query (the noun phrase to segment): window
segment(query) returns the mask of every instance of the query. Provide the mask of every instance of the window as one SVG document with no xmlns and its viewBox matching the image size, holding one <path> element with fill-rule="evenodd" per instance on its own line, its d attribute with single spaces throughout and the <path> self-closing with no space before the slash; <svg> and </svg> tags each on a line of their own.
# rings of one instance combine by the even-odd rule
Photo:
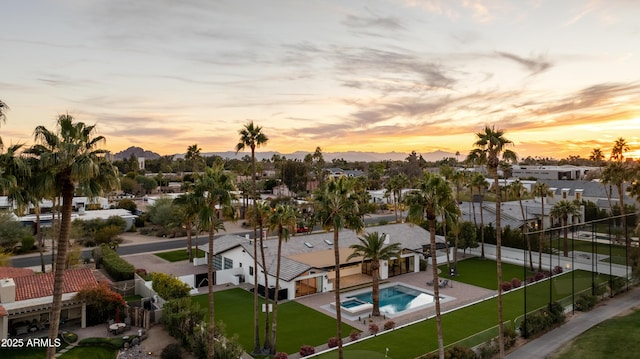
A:
<svg viewBox="0 0 640 359">
<path fill-rule="evenodd" d="M 581 199 L 581 192 L 576 192 L 576 200 L 580 201 Z"/>
<path fill-rule="evenodd" d="M 214 255 L 213 260 L 213 264 L 214 270 L 222 270 L 222 256 L 218 254 L 219 255 Z"/>
<path fill-rule="evenodd" d="M 254 269 L 251 265 L 249 268 L 249 274 L 252 275 L 254 274 Z"/>
<path fill-rule="evenodd" d="M 233 260 L 228 258 L 224 258 L 224 269 L 229 269 L 233 268 Z"/>
</svg>

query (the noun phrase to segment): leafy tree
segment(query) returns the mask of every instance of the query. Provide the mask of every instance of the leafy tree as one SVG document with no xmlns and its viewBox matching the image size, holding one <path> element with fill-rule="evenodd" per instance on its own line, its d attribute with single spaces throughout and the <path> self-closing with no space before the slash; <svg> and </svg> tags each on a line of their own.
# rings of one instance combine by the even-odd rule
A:
<svg viewBox="0 0 640 359">
<path fill-rule="evenodd" d="M 176 209 L 173 204 L 173 199 L 166 197 L 161 197 L 155 201 L 155 203 L 147 207 L 147 212 L 149 216 L 149 219 L 152 224 L 156 225 L 168 230 L 175 223 Z"/>
<path fill-rule="evenodd" d="M 114 319 L 116 315 L 116 311 L 123 311 L 126 306 L 126 303 L 121 295 L 111 290 L 111 289 L 106 281 L 100 281 L 97 286 L 81 289 L 74 297 L 75 300 L 86 302 L 87 306 L 89 307 L 87 311 L 87 320 L 89 324 L 95 325 L 104 323 L 109 319 Z"/>
<path fill-rule="evenodd" d="M 190 290 L 191 290 L 190 286 L 183 282 L 174 275 L 156 272 L 152 274 L 152 288 L 162 299 L 169 300 L 181 298 L 189 296 Z"/>
<path fill-rule="evenodd" d="M 137 210 L 137 204 L 133 200 L 127 198 L 120 200 L 117 204 L 117 208 L 125 209 L 131 212 L 131 213 L 135 213 Z"/>
<path fill-rule="evenodd" d="M 460 231 L 459 238 L 460 242 L 459 245 L 463 250 L 465 254 L 467 248 L 478 248 L 477 235 L 476 237 L 477 232 L 475 227 L 472 222 L 466 221 L 460 224 Z"/>
<path fill-rule="evenodd" d="M 10 212 L 6 211 L 0 211 L 0 246 L 5 250 L 12 250 L 20 241 L 24 237 L 30 234 L 29 230 L 22 225 L 21 222 L 17 221 L 14 216 Z"/>
<path fill-rule="evenodd" d="M 72 203 L 76 188 L 81 189 L 89 197 L 95 197 L 108 190 L 115 189 L 119 186 L 117 169 L 106 159 L 106 150 L 98 149 L 98 145 L 105 141 L 104 137 L 100 136 L 92 137 L 96 126 L 88 126 L 81 122 L 75 122 L 72 116 L 67 114 L 59 116 L 57 124 L 57 131 L 53 132 L 42 126 L 35 127 L 35 140 L 36 144 L 28 151 L 41 161 L 42 171 L 50 171 L 54 175 L 57 194 L 62 198 L 61 221 L 57 254 L 54 270 L 54 285 L 49 334 L 49 340 L 53 341 L 58 335 L 62 297 L 63 281 L 71 223 Z M 55 354 L 55 347 L 47 348 L 47 359 L 53 359 Z"/>
<path fill-rule="evenodd" d="M 400 258 L 401 252 L 401 247 L 399 243 L 385 244 L 386 235 L 375 232 L 364 234 L 364 237 L 359 237 L 360 244 L 356 244 L 349 246 L 354 252 L 347 257 L 347 261 L 353 258 L 362 257 L 362 261 L 371 261 L 372 293 L 373 308 L 372 316 L 380 317 L 380 309 L 379 305 L 380 299 L 379 281 L 380 277 L 380 261 L 385 260 L 389 260 L 393 258 Z"/>
</svg>

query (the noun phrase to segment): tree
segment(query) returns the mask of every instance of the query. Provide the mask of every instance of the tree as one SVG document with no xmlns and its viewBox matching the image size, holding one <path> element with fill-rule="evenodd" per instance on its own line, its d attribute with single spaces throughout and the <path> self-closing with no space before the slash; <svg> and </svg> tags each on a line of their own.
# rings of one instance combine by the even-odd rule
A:
<svg viewBox="0 0 640 359">
<path fill-rule="evenodd" d="M 470 180 L 471 188 L 478 188 L 478 194 L 480 210 L 480 221 L 481 243 L 481 258 L 485 258 L 484 245 L 484 221 L 483 212 L 484 214 L 483 204 L 484 194 L 488 185 L 485 177 L 482 173 L 476 172 L 471 176 Z M 474 217 L 475 215 L 475 201 L 472 197 L 472 203 L 474 206 Z"/>
<path fill-rule="evenodd" d="M 176 214 L 178 219 L 185 228 L 187 233 L 187 247 L 189 262 L 193 262 L 192 241 L 192 235 L 193 229 L 197 227 L 198 214 L 203 203 L 203 197 L 195 194 L 192 190 L 181 195 L 173 200 L 173 203 L 177 208 Z"/>
<path fill-rule="evenodd" d="M 527 190 L 519 179 L 518 179 L 509 185 L 508 191 L 509 195 L 514 196 L 518 200 L 523 220 L 523 231 L 527 243 L 527 247 L 529 255 L 529 266 L 531 271 L 533 271 L 532 252 L 530 239 L 528 235 L 528 220 L 524 208 L 522 201 L 523 197 L 527 195 Z"/>
<path fill-rule="evenodd" d="M 594 148 L 591 153 L 589 157 L 589 160 L 593 161 L 596 166 L 600 167 L 605 157 L 601 149 L 602 148 Z"/>
<path fill-rule="evenodd" d="M 542 182 L 536 182 L 533 188 L 533 195 L 541 197 L 541 217 L 538 244 L 538 256 L 539 254 L 538 263 L 538 271 L 542 271 L 542 248 L 543 244 L 546 234 L 544 229 L 545 213 L 544 202 L 545 204 L 545 196 L 553 197 L 553 192 L 549 188 L 547 184 Z"/>
<path fill-rule="evenodd" d="M 562 200 L 556 203 L 555 203 L 550 212 L 550 216 L 561 219 L 561 224 L 563 227 L 564 238 L 563 243 L 563 254 L 566 258 L 568 255 L 568 219 L 569 215 L 574 216 L 578 216 L 580 213 L 578 208 L 575 203 L 566 200 Z"/>
<path fill-rule="evenodd" d="M 1 100 L 0 101 L 0 121 L 1 123 L 5 123 L 6 121 L 6 115 L 5 113 L 9 108 L 6 103 Z M 1 137 L 0 138 L 0 148 L 4 147 L 3 146 L 3 143 Z"/>
<path fill-rule="evenodd" d="M 345 228 L 360 232 L 364 226 L 362 219 L 359 215 L 359 204 L 355 197 L 354 184 L 353 180 L 347 177 L 338 178 L 340 179 L 327 181 L 323 186 L 319 188 L 315 195 L 315 214 L 324 229 L 333 231 L 333 239 L 335 266 L 335 276 L 334 285 L 335 299 L 336 303 L 340 304 L 340 258 L 339 231 Z M 337 309 L 336 314 L 338 346 L 338 355 L 339 359 L 343 359 L 342 340 L 342 328 L 341 311 Z"/>
<path fill-rule="evenodd" d="M 407 220 L 412 223 L 419 224 L 423 224 L 425 216 L 429 224 L 431 260 L 432 262 L 432 271 L 434 284 L 434 295 L 436 314 L 437 336 L 439 351 L 439 358 L 444 359 L 444 349 L 441 314 L 439 291 L 439 287 L 437 284 L 439 280 L 436 255 L 436 219 L 438 215 L 446 211 L 447 204 L 453 201 L 452 191 L 445 179 L 438 175 L 423 170 L 423 176 L 418 183 L 417 189 L 410 192 L 404 197 L 409 206 Z"/>
<path fill-rule="evenodd" d="M 97 284 L 99 285 L 81 289 L 74 297 L 74 300 L 85 302 L 89 308 L 87 311 L 87 322 L 92 325 L 104 323 L 109 319 L 114 319 L 116 311 L 123 311 L 126 306 L 126 302 L 120 294 L 112 291 L 107 281 L 102 281 Z"/>
<path fill-rule="evenodd" d="M 369 260 L 371 264 L 372 290 L 372 297 L 373 305 L 372 316 L 380 317 L 380 305 L 379 307 L 380 297 L 379 283 L 380 277 L 380 261 L 385 260 L 389 260 L 393 258 L 400 258 L 401 248 L 399 243 L 387 244 L 385 242 L 387 236 L 383 233 L 374 232 L 365 234 L 364 237 L 359 237 L 360 244 L 356 244 L 349 246 L 354 252 L 347 257 L 347 261 L 353 258 L 362 257 L 363 262 Z"/>
<path fill-rule="evenodd" d="M 227 217 L 233 218 L 233 209 L 231 205 L 232 197 L 232 193 L 235 189 L 229 175 L 225 173 L 221 164 L 215 166 L 210 168 L 205 168 L 205 173 L 198 177 L 194 190 L 194 196 L 203 198 L 198 215 L 198 219 L 202 226 L 208 230 L 208 269 L 207 273 L 208 285 L 208 304 L 209 316 L 211 325 L 209 327 L 209 342 L 213 343 L 215 337 L 214 326 L 214 306 L 213 281 L 214 234 L 221 230 L 225 230 L 222 218 Z M 207 357 L 210 359 L 214 359 L 214 346 L 210 344 Z"/>
<path fill-rule="evenodd" d="M 398 222 L 398 208 L 402 202 L 402 190 L 408 186 L 409 186 L 410 182 L 407 176 L 401 173 L 390 178 L 387 183 L 386 187 L 387 193 L 390 193 L 393 197 L 395 217 L 396 222 Z M 400 219 L 402 222 L 402 213 L 400 213 Z"/>
<path fill-rule="evenodd" d="M 619 161 L 609 163 L 604 169 L 602 173 L 602 178 L 603 182 L 614 185 L 618 193 L 620 211 L 621 219 L 622 217 L 623 230 L 627 247 L 630 245 L 630 238 L 628 232 L 628 228 L 626 216 L 626 211 L 624 201 L 624 186 L 625 182 L 630 181 L 634 176 L 634 170 L 620 159 Z M 629 259 L 630 251 L 627 250 Z"/>
<path fill-rule="evenodd" d="M 517 162 L 517 157 L 516 153 L 506 147 L 513 145 L 513 142 L 504 137 L 504 130 L 493 127 L 485 126 L 484 131 L 476 133 L 477 140 L 474 144 L 475 150 L 479 151 L 484 154 L 489 174 L 493 176 L 496 196 L 496 252 L 498 292 L 498 319 L 499 335 L 498 337 L 500 358 L 504 358 L 504 336 L 503 319 L 502 296 L 502 274 L 501 251 L 501 193 L 498 174 L 498 168 L 500 164 L 501 158 L 506 162 Z"/>
<path fill-rule="evenodd" d="M 240 138 L 235 148 L 237 153 L 248 147 L 251 151 L 251 161 L 252 171 L 251 175 L 252 181 L 252 196 L 254 208 L 254 216 L 258 216 L 256 196 L 256 172 L 255 149 L 267 144 L 268 138 L 263 132 L 261 126 L 254 125 L 253 120 L 243 126 L 239 132 Z M 260 354 L 259 324 L 258 301 L 257 258 L 257 243 L 256 245 L 257 233 L 256 226 L 258 217 L 254 217 L 253 235 L 254 255 L 254 326 L 255 333 L 253 354 Z"/>
<path fill-rule="evenodd" d="M 468 221 L 460 223 L 459 233 L 460 242 L 460 246 L 463 250 L 466 255 L 466 248 L 477 248 L 478 244 L 476 239 L 477 233 L 475 225 Z"/>
<path fill-rule="evenodd" d="M 268 219 L 269 227 L 271 231 L 276 231 L 278 235 L 278 244 L 277 255 L 275 292 L 272 319 L 272 330 L 271 334 L 272 338 L 271 345 L 271 350 L 270 354 L 273 355 L 277 352 L 276 348 L 277 326 L 277 319 L 279 296 L 279 284 L 282 258 L 281 254 L 283 241 L 288 241 L 292 232 L 294 232 L 296 224 L 296 212 L 295 208 L 288 205 L 277 204 L 273 210 L 272 210 Z"/>
<path fill-rule="evenodd" d="M 450 166 L 441 166 L 441 173 L 454 187 L 456 191 L 455 200 L 455 204 L 457 208 L 457 212 L 461 214 L 460 205 L 460 193 L 464 185 L 467 180 L 467 173 L 463 171 L 459 171 L 454 168 Z M 459 241 L 460 228 L 459 223 L 456 223 L 454 227 L 454 267 L 457 273 L 457 260 Z M 456 152 L 456 157 L 459 156 L 459 152 Z M 458 220 L 461 218 L 458 216 Z M 445 169 L 443 173 L 443 168 Z"/>
<path fill-rule="evenodd" d="M 94 197 L 104 192 L 118 187 L 118 175 L 117 170 L 106 158 L 107 151 L 97 148 L 106 139 L 102 136 L 93 137 L 95 126 L 89 126 L 81 122 L 75 122 L 72 116 L 65 114 L 58 117 L 56 133 L 42 126 L 35 127 L 35 145 L 28 151 L 39 158 L 43 171 L 52 171 L 55 181 L 56 194 L 60 195 L 62 199 L 61 222 L 55 266 L 53 298 L 50 320 L 49 339 L 52 343 L 57 338 L 61 312 L 63 283 L 71 223 L 72 203 L 76 188 L 80 188 L 89 197 Z M 55 354 L 55 347 L 47 348 L 47 359 L 53 359 Z"/>
<path fill-rule="evenodd" d="M 193 172 L 198 172 L 199 169 L 201 164 L 204 164 L 204 160 L 201 155 L 201 148 L 199 148 L 197 144 L 192 144 L 194 145 L 188 146 L 187 151 L 185 157 L 185 159 L 191 162 L 193 170 Z"/>
</svg>

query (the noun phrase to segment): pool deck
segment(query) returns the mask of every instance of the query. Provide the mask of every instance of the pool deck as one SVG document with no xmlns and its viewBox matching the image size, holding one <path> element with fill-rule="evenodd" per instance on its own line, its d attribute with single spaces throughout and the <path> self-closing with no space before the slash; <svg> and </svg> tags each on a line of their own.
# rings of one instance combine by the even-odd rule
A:
<svg viewBox="0 0 640 359">
<path fill-rule="evenodd" d="M 498 292 L 450 280 L 450 286 L 441 288 L 439 293 L 456 299 L 441 302 L 441 311 L 445 312 L 458 307 L 484 299 L 494 295 Z M 429 292 L 433 292 L 433 287 L 427 285 L 426 282 L 432 280 L 432 273 L 430 269 L 425 272 L 410 273 L 393 277 L 386 280 L 386 283 L 403 283 L 423 289 Z M 299 298 L 296 301 L 306 306 L 335 318 L 335 313 L 325 309 L 328 303 L 335 302 L 335 292 L 321 293 Z M 393 319 L 397 326 L 413 322 L 435 315 L 435 307 L 431 306 L 427 308 L 408 312 L 407 314 L 397 314 Z M 344 322 L 367 333 L 369 323 L 368 318 L 361 321 L 348 319 L 343 315 L 343 322 Z M 377 318 L 372 321 L 382 327 L 388 319 L 383 316 Z"/>
</svg>

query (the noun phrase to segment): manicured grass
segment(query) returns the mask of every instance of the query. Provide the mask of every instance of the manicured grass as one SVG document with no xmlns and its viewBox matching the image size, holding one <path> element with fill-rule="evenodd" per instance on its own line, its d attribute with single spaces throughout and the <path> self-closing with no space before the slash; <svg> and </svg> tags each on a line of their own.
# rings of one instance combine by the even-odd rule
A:
<svg viewBox="0 0 640 359">
<path fill-rule="evenodd" d="M 492 260 L 484 259 L 477 257 L 473 257 L 462 260 L 459 260 L 457 264 L 458 271 L 458 275 L 454 277 L 449 276 L 446 265 L 438 266 L 441 271 L 440 277 L 450 279 L 464 283 L 493 290 L 498 290 L 496 266 L 496 262 Z M 509 281 L 514 277 L 523 280 L 523 267 L 503 262 L 502 265 L 503 277 L 503 281 Z"/>
<path fill-rule="evenodd" d="M 302 345 L 309 345 L 316 346 L 327 343 L 328 339 L 336 335 L 336 319 L 296 302 L 291 301 L 284 303 L 280 303 L 278 307 L 278 317 L 277 350 L 289 353 L 297 353 Z M 228 336 L 238 335 L 240 343 L 247 352 L 252 352 L 254 340 L 253 323 L 253 294 L 242 289 L 235 288 L 214 293 L 215 309 L 215 322 L 224 322 Z M 208 308 L 208 296 L 205 294 L 192 297 L 192 301 L 196 302 L 203 308 Z M 260 312 L 260 335 L 261 343 L 264 342 L 265 313 Z M 343 324 L 342 332 L 345 337 L 349 335 L 353 327 Z M 265 300 L 260 298 L 260 307 Z"/>
<path fill-rule="evenodd" d="M 117 357 L 118 350 L 110 348 L 102 347 L 75 347 L 60 356 L 61 359 L 84 359 L 88 358 L 95 359 L 113 359 Z"/>
<path fill-rule="evenodd" d="M 579 358 L 588 359 L 611 358 L 626 359 L 637 358 L 640 351 L 640 341 L 634 339 L 640 337 L 640 311 L 636 311 L 631 314 L 626 316 L 609 319 L 594 327 L 577 337 L 570 345 L 565 347 L 561 352 L 553 356 L 554 359 L 562 359 Z"/>
<path fill-rule="evenodd" d="M 157 256 L 166 260 L 170 262 L 174 262 L 188 260 L 188 251 L 185 249 L 180 249 L 172 251 L 164 252 L 160 252 L 153 254 Z M 205 252 L 199 249 L 198 250 L 192 249 L 192 256 L 199 258 L 204 258 Z M 196 255 L 197 252 L 197 257 Z"/>
<path fill-rule="evenodd" d="M 437 342 L 436 323 L 434 318 L 407 327 L 398 329 L 365 341 L 344 348 L 345 358 L 359 358 L 350 352 L 354 350 L 367 350 L 379 353 L 384 353 L 386 348 L 389 347 L 389 356 L 393 358 L 413 358 L 423 354 L 437 350 Z M 494 298 L 442 315 L 443 334 L 445 346 L 486 331 L 490 329 L 489 336 L 497 336 L 497 299 Z M 553 300 L 557 301 L 570 296 L 572 285 L 572 273 L 567 273 L 554 277 L 550 286 L 549 281 L 538 282 L 527 286 L 527 312 L 546 306 L 549 301 L 550 289 Z M 503 296 L 503 317 L 505 321 L 514 320 L 524 315 L 524 289 L 508 291 Z M 591 284 L 591 273 L 584 271 L 575 271 L 573 283 L 576 292 L 589 288 Z M 480 344 L 483 340 L 482 335 L 467 341 L 466 346 Z M 335 351 L 324 355 L 320 358 L 334 358 L 338 356 Z M 599 276 L 598 282 L 607 280 L 608 276 Z M 491 263 L 495 266 L 495 262 L 486 260 Z"/>
</svg>

